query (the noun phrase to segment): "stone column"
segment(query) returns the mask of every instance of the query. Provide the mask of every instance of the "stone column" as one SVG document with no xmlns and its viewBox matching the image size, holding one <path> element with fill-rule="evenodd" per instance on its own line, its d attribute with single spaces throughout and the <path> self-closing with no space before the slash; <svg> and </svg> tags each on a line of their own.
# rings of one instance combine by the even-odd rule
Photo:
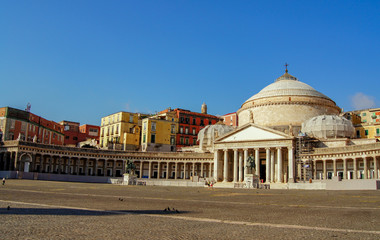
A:
<svg viewBox="0 0 380 240">
<path fill-rule="evenodd" d="M 175 162 L 175 174 L 174 179 L 177 179 L 178 175 L 177 177 L 178 173 L 178 164 L 179 163 Z"/>
<path fill-rule="evenodd" d="M 107 161 L 108 160 L 104 159 L 103 172 L 103 176 L 107 176 Z"/>
<path fill-rule="evenodd" d="M 94 173 L 95 176 L 98 176 L 98 159 L 95 159 Z"/>
<path fill-rule="evenodd" d="M 151 177 L 151 167 L 152 163 L 153 162 L 149 161 L 148 170 L 148 179 L 152 178 Z"/>
<path fill-rule="evenodd" d="M 204 166 L 204 164 L 205 163 L 201 162 L 201 174 L 200 172 L 202 179 L 204 176 L 204 168 L 203 170 Z"/>
<path fill-rule="evenodd" d="M 126 170 L 126 160 L 123 159 L 122 162 L 122 169 L 121 173 L 122 175 L 125 174 Z"/>
<path fill-rule="evenodd" d="M 327 160 L 325 158 L 323 161 L 323 180 L 326 180 L 327 178 L 326 164 Z"/>
<path fill-rule="evenodd" d="M 374 164 L 374 179 L 378 179 L 378 170 L 377 159 L 375 155 L 373 156 Z"/>
<path fill-rule="evenodd" d="M 275 157 L 275 153 L 274 150 L 271 150 L 270 152 L 271 156 L 271 160 L 270 169 L 271 172 L 270 177 L 271 182 L 275 182 L 275 159 L 274 161 Z"/>
<path fill-rule="evenodd" d="M 243 163 L 244 167 L 246 164 L 246 163 L 248 156 L 248 149 L 244 149 L 244 154 L 243 159 L 244 165 Z M 245 167 L 244 173 L 244 175 L 247 175 L 248 173 L 248 168 Z"/>
<path fill-rule="evenodd" d="M 271 156 L 270 148 L 266 148 L 266 183 L 269 183 L 271 178 L 270 177 L 270 154 Z"/>
<path fill-rule="evenodd" d="M 87 176 L 88 176 L 88 169 L 89 159 L 85 159 L 84 162 L 85 167 L 84 168 L 84 175 Z"/>
<path fill-rule="evenodd" d="M 357 161 L 355 157 L 353 159 L 353 170 L 354 174 L 353 175 L 353 179 L 357 179 Z"/>
<path fill-rule="evenodd" d="M 212 176 L 212 163 L 209 163 L 209 176 L 207 177 L 211 178 Z"/>
<path fill-rule="evenodd" d="M 193 162 L 192 165 L 192 177 L 196 176 L 195 175 L 195 162 Z"/>
<path fill-rule="evenodd" d="M 68 157 L 68 169 L 67 173 L 71 175 L 71 157 Z"/>
<path fill-rule="evenodd" d="M 160 179 L 161 163 L 162 162 L 158 162 L 157 176 L 157 179 Z"/>
<path fill-rule="evenodd" d="M 255 158 L 256 170 L 256 174 L 260 180 L 260 159 L 259 152 L 259 148 L 255 148 L 254 151 L 255 149 Z"/>
<path fill-rule="evenodd" d="M 333 160 L 333 173 L 334 177 L 337 177 L 337 162 L 335 158 Z"/>
<path fill-rule="evenodd" d="M 113 162 L 112 177 L 116 177 L 116 168 L 117 160 L 114 160 Z"/>
<path fill-rule="evenodd" d="M 234 149 L 233 152 L 234 152 L 233 167 L 233 181 L 236 182 L 238 181 L 238 175 L 237 177 L 238 171 L 238 153 L 237 149 Z"/>
<path fill-rule="evenodd" d="M 363 157 L 364 165 L 364 179 L 367 179 L 368 177 L 368 171 L 367 162 L 367 158 L 365 157 Z"/>
<path fill-rule="evenodd" d="M 47 172 L 52 173 L 53 171 L 53 163 L 54 159 L 53 156 L 49 156 L 49 171 Z"/>
<path fill-rule="evenodd" d="M 315 181 L 317 178 L 317 163 L 316 165 L 317 160 L 314 160 L 313 163 L 313 177 Z"/>
<path fill-rule="evenodd" d="M 139 176 L 140 174 L 139 178 L 143 178 L 143 161 L 140 161 L 140 171 Z"/>
<path fill-rule="evenodd" d="M 294 160 L 293 151 L 293 147 L 288 147 L 288 163 L 289 177 L 288 175 L 289 181 L 287 182 L 294 182 Z"/>
<path fill-rule="evenodd" d="M 186 162 L 184 162 L 183 166 L 184 164 L 183 175 L 183 179 L 186 179 Z"/>
<path fill-rule="evenodd" d="M 343 158 L 343 179 L 347 179 L 347 159 L 345 158 Z"/>
<path fill-rule="evenodd" d="M 216 182 L 217 182 L 219 178 L 218 169 L 219 152 L 219 151 L 220 150 L 215 150 L 214 155 L 214 178 Z M 211 177 L 211 176 L 212 175 L 208 176 Z M 211 168 L 211 163 L 210 166 Z M 211 170 L 210 171 L 211 173 Z"/>
<path fill-rule="evenodd" d="M 169 179 L 170 170 L 170 166 L 169 162 L 166 162 L 166 179 Z"/>
<path fill-rule="evenodd" d="M 278 175 L 277 176 L 277 180 L 278 182 L 282 182 L 283 181 L 282 166 L 282 154 L 281 147 L 278 147 L 277 150 L 277 167 L 278 167 L 277 171 Z"/>
<path fill-rule="evenodd" d="M 224 167 L 223 178 L 223 182 L 227 182 L 228 180 L 228 150 L 226 149 L 224 149 Z"/>
<path fill-rule="evenodd" d="M 241 182 L 243 181 L 243 170 L 244 172 L 243 159 L 242 152 L 239 151 L 238 153 L 239 161 L 239 172 L 238 170 L 239 174 L 238 172 L 239 177 L 238 181 Z"/>
</svg>

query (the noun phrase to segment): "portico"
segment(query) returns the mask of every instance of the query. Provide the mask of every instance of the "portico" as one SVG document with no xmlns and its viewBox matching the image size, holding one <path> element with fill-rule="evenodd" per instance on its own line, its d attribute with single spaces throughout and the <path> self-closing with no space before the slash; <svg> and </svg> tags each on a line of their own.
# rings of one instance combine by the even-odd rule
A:
<svg viewBox="0 0 380 240">
<path fill-rule="evenodd" d="M 284 133 L 268 128 L 250 123 L 216 140 L 214 144 L 214 177 L 217 181 L 230 182 L 244 182 L 246 174 L 252 173 L 246 166 L 248 156 L 254 157 L 256 167 L 253 173 L 258 176 L 262 182 L 271 183 L 285 183 L 290 181 L 294 181 L 294 170 L 293 137 Z"/>
</svg>

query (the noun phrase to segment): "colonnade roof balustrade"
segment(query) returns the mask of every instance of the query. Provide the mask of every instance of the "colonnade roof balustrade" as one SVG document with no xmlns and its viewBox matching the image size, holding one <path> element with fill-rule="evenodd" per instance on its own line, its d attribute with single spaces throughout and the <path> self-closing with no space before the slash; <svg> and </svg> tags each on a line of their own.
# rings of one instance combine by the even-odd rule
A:
<svg viewBox="0 0 380 240">
<path fill-rule="evenodd" d="M 213 159 L 213 153 L 198 153 L 176 152 L 143 152 L 131 151 L 109 150 L 98 149 L 88 148 L 81 148 L 64 146 L 56 145 L 50 145 L 32 142 L 13 140 L 11 141 L 4 141 L 0 147 L 0 151 L 4 152 L 7 151 L 12 151 L 31 152 L 39 154 L 48 155 L 64 155 L 81 158 L 110 158 L 114 159 L 129 158 L 136 158 L 140 160 L 160 160 L 164 161 L 171 160 L 175 160 L 186 161 L 187 159 L 192 161 L 196 160 L 200 161 L 204 160 L 208 161 Z"/>
</svg>

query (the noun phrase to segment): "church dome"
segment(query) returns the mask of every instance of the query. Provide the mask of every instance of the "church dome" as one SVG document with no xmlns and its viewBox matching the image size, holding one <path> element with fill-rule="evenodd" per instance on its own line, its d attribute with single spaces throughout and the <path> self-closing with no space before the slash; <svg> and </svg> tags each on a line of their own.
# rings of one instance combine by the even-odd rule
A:
<svg viewBox="0 0 380 240">
<path fill-rule="evenodd" d="M 311 118 L 303 123 L 301 131 L 307 135 L 313 137 L 321 139 L 338 138 L 349 138 L 353 136 L 355 131 L 354 126 L 353 128 L 352 122 L 343 117 L 334 115 L 322 115 Z"/>
<path fill-rule="evenodd" d="M 291 75 L 286 72 L 285 74 L 278 78 L 277 78 L 275 82 L 269 85 L 263 89 L 258 93 L 247 100 L 246 102 L 249 102 L 253 100 L 264 98 L 283 96 L 310 96 L 323 98 L 331 100 L 331 99 L 316 90 L 307 84 L 299 81 L 297 78 Z"/>
<path fill-rule="evenodd" d="M 230 126 L 228 126 L 222 123 L 217 123 L 213 125 L 209 125 L 199 131 L 198 136 L 199 145 L 200 149 L 205 149 L 211 146 L 215 139 L 234 130 L 234 128 Z"/>
<path fill-rule="evenodd" d="M 238 117 L 238 125 L 241 126 L 250 122 L 264 126 L 271 127 L 277 130 L 286 132 L 289 131 L 289 126 L 292 125 L 294 131 L 298 132 L 303 122 L 313 117 L 321 115 L 338 115 L 341 111 L 334 101 L 325 95 L 319 92 L 307 84 L 298 80 L 297 78 L 289 74 L 286 68 L 285 74 L 276 79 L 275 82 L 270 84 L 254 95 L 242 104 L 241 108 L 237 111 Z"/>
</svg>

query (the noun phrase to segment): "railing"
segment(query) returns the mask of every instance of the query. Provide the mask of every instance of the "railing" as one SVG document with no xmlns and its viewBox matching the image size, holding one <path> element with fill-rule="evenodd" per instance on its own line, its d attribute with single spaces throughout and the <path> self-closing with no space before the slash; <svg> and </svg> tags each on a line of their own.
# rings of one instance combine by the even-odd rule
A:
<svg viewBox="0 0 380 240">
<path fill-rule="evenodd" d="M 349 146 L 342 147 L 328 148 L 315 148 L 314 154 L 321 154 L 338 153 L 350 151 L 362 151 L 375 150 L 379 150 L 380 148 L 380 143 L 370 143 L 372 144 L 368 144 Z"/>
</svg>

